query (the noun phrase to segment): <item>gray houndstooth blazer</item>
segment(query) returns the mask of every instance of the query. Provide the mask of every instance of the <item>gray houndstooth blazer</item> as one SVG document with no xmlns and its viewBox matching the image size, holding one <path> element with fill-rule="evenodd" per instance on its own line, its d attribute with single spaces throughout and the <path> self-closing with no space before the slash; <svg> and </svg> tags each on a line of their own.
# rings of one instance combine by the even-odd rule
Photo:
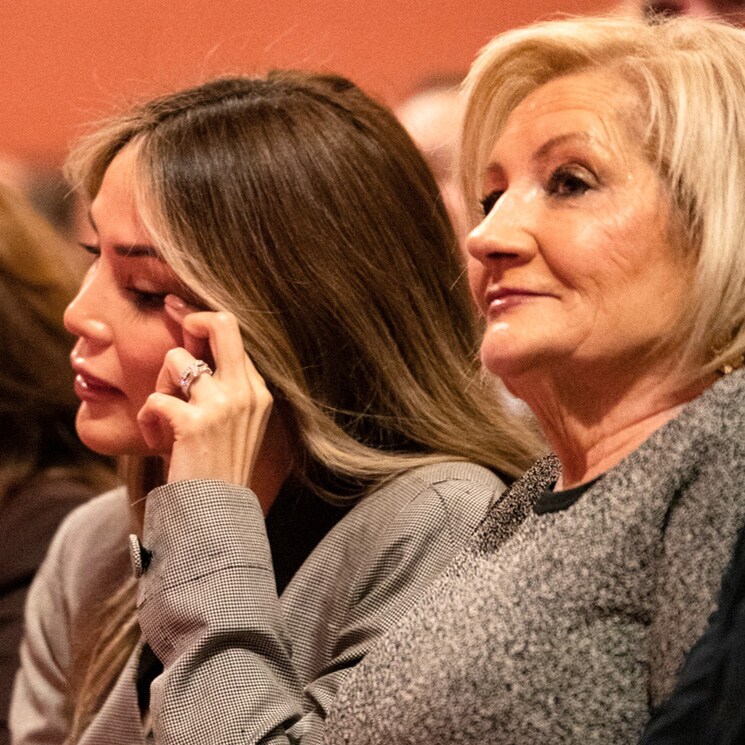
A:
<svg viewBox="0 0 745 745">
<path fill-rule="evenodd" d="M 397 621 L 470 536 L 504 486 L 494 474 L 474 464 L 451 462 L 422 467 L 396 478 L 354 507 L 322 540 L 278 600 L 261 510 L 250 491 L 218 482 L 182 482 L 158 488 L 148 496 L 143 542 L 153 557 L 141 579 L 138 604 L 143 634 L 166 667 L 151 687 L 151 713 L 156 743 L 320 743 L 325 717 L 341 681 L 380 636 Z M 67 676 L 76 627 L 89 605 L 99 601 L 126 570 L 127 505 L 122 491 L 107 494 L 76 511 L 61 528 L 31 592 L 27 613 L 28 625 L 10 718 L 14 743 L 63 743 L 69 724 L 69 693 Z M 80 742 L 84 745 L 142 744 L 148 737 L 137 703 L 135 681 L 141 645 L 133 652 L 114 689 Z"/>
</svg>

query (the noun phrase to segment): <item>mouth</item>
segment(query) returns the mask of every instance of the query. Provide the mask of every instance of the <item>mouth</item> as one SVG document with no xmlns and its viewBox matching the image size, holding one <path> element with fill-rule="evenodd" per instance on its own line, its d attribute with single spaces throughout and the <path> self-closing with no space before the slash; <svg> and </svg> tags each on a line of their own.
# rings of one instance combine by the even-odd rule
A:
<svg viewBox="0 0 745 745">
<path fill-rule="evenodd" d="M 488 315 L 493 315 L 501 313 L 509 308 L 529 302 L 539 298 L 543 298 L 547 297 L 546 293 L 531 290 L 523 288 L 505 287 L 495 287 L 485 293 L 485 307 Z"/>
<path fill-rule="evenodd" d="M 76 395 L 83 401 L 96 401 L 115 396 L 119 396 L 123 395 L 121 390 L 86 372 L 79 367 L 73 366 L 76 373 L 74 381 L 74 387 Z"/>
</svg>

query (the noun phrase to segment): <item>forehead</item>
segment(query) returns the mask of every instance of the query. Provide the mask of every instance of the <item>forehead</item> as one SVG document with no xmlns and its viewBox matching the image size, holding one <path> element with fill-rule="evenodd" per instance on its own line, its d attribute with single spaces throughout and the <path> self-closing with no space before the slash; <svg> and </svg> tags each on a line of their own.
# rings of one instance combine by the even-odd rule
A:
<svg viewBox="0 0 745 745">
<path fill-rule="evenodd" d="M 629 83 L 619 76 L 611 73 L 594 71 L 567 75 L 553 80 L 534 90 L 516 106 L 508 116 L 503 130 L 496 143 L 495 151 L 499 151 L 505 143 L 507 152 L 517 144 L 527 144 L 538 148 L 546 139 L 572 133 L 583 134 L 590 140 L 598 141 L 614 148 L 639 148 L 639 137 L 632 137 L 632 123 L 640 105 L 639 98 Z"/>
<path fill-rule="evenodd" d="M 115 156 L 105 171 L 100 187 L 91 205 L 90 213 L 92 221 L 99 232 L 109 234 L 114 240 L 145 241 L 147 236 L 141 222 L 137 207 L 135 193 L 135 180 L 137 151 L 134 147 L 126 146 Z"/>
<path fill-rule="evenodd" d="M 93 204 L 97 210 L 115 205 L 134 201 L 135 170 L 136 154 L 133 148 L 125 147 L 117 153 L 106 168 L 99 188 L 93 200 Z"/>
</svg>

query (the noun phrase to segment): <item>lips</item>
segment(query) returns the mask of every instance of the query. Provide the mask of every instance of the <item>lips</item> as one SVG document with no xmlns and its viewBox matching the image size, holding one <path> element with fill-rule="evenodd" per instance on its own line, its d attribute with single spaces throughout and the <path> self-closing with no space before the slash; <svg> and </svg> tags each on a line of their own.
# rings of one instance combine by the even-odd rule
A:
<svg viewBox="0 0 745 745">
<path fill-rule="evenodd" d="M 488 313 L 498 313 L 508 308 L 539 298 L 546 297 L 545 293 L 535 291 L 523 288 L 511 287 L 494 287 L 486 292 L 485 297 L 485 305 Z"/>
<path fill-rule="evenodd" d="M 74 384 L 75 393 L 82 401 L 90 401 L 99 400 L 113 396 L 123 395 L 121 390 L 90 374 L 78 367 L 74 366 L 76 373 Z"/>
</svg>

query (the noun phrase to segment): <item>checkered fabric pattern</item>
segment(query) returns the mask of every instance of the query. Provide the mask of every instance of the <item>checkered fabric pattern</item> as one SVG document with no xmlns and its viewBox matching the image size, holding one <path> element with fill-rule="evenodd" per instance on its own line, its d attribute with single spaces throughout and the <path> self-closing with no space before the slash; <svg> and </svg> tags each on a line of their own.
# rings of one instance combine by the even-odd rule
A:
<svg viewBox="0 0 745 745">
<path fill-rule="evenodd" d="M 327 535 L 298 571 L 280 599 L 276 593 L 269 548 L 259 505 L 250 490 L 210 481 L 181 482 L 158 488 L 148 498 L 143 544 L 152 555 L 140 581 L 139 608 L 142 632 L 166 668 L 152 686 L 151 715 L 156 743 L 320 743 L 326 713 L 342 680 L 384 633 L 391 628 L 462 547 L 505 487 L 494 474 L 474 464 L 450 462 L 418 468 L 389 482 L 355 506 Z M 107 558 L 95 536 L 113 530 L 126 549 L 126 534 L 107 514 L 116 498 L 110 495 L 83 508 L 68 523 L 38 581 L 37 598 L 28 613 L 34 618 L 44 617 L 43 629 L 27 638 L 26 669 L 17 690 L 14 721 L 38 723 L 18 730 L 22 744 L 62 743 L 65 726 L 65 669 L 75 622 L 67 610 L 71 600 L 52 588 L 70 572 L 93 581 Z M 140 648 L 136 649 L 107 701 L 83 738 L 80 745 L 130 745 L 146 742 L 133 685 Z M 39 699 L 39 684 L 52 669 L 54 681 L 43 690 L 52 698 Z M 49 645 L 49 637 L 60 633 L 67 642 Z"/>
</svg>

